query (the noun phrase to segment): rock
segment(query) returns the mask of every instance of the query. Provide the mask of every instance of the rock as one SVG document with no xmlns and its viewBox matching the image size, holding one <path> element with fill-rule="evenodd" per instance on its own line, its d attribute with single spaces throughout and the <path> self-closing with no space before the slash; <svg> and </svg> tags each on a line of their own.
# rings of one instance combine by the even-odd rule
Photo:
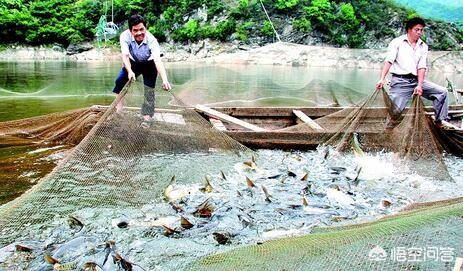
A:
<svg viewBox="0 0 463 271">
<path fill-rule="evenodd" d="M 93 49 L 93 45 L 92 44 L 88 42 L 83 42 L 85 43 L 75 44 L 71 44 L 67 47 L 66 52 L 67 55 L 72 55 Z"/>
<path fill-rule="evenodd" d="M 57 44 L 53 45 L 52 50 L 54 51 L 61 52 L 65 50 L 59 45 L 55 45 Z"/>
</svg>

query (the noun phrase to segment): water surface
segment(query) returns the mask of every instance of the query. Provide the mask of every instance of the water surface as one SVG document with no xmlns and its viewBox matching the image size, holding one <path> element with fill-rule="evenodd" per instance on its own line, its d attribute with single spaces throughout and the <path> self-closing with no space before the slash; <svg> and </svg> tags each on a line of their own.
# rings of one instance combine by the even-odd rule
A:
<svg viewBox="0 0 463 271">
<path fill-rule="evenodd" d="M 332 92 L 336 95 L 335 102 L 343 105 L 358 101 L 372 91 L 379 74 L 379 70 L 317 68 L 259 65 L 212 65 L 188 63 L 166 63 L 169 79 L 174 87 L 173 92 L 190 105 L 201 103 L 219 106 L 298 106 L 329 105 L 333 103 Z M 89 62 L 39 61 L 37 62 L 0 62 L 0 121 L 17 119 L 89 106 L 95 104 L 109 104 L 114 98 L 111 92 L 114 79 L 121 67 L 121 62 Z M 457 87 L 463 85 L 463 78 L 454 74 L 442 74 L 432 71 L 429 77 L 439 84 L 446 85 L 445 78 L 449 78 Z"/>
</svg>

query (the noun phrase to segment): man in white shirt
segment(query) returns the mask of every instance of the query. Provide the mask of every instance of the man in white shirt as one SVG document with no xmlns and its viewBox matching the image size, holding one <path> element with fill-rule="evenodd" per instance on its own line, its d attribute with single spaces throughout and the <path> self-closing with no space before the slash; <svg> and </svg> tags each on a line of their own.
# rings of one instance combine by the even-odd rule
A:
<svg viewBox="0 0 463 271">
<path fill-rule="evenodd" d="M 392 75 L 390 86 L 390 97 L 396 108 L 400 112 L 404 109 L 412 94 L 416 94 L 424 97 L 432 101 L 435 114 L 435 123 L 437 127 L 442 128 L 443 126 L 442 121 L 448 119 L 448 93 L 447 89 L 425 79 L 427 54 L 428 54 L 428 47 L 420 38 L 424 31 L 425 23 L 423 19 L 416 17 L 407 21 L 406 26 L 406 34 L 392 40 L 389 45 L 385 64 L 381 73 L 380 79 L 376 85 L 376 89 L 380 89 L 384 87 L 385 78 L 390 70 Z"/>
<path fill-rule="evenodd" d="M 139 75 L 143 75 L 143 78 L 145 87 L 144 92 L 144 103 L 142 107 L 142 112 L 145 126 L 154 114 L 154 99 L 155 101 L 154 89 L 158 72 L 162 80 L 162 89 L 169 90 L 172 88 L 167 78 L 167 74 L 161 59 L 160 47 L 155 37 L 147 31 L 145 22 L 143 17 L 139 15 L 134 15 L 129 18 L 128 23 L 129 29 L 125 31 L 120 35 L 120 39 L 123 67 L 116 78 L 113 92 L 119 95 L 126 83 L 130 80 L 135 80 Z M 117 110 L 121 110 L 123 105 L 122 100 L 117 106 Z"/>
</svg>

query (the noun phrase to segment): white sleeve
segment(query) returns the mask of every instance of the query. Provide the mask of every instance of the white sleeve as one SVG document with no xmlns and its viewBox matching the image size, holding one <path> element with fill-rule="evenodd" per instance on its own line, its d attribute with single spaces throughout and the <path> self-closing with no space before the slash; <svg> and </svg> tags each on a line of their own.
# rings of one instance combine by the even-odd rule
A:
<svg viewBox="0 0 463 271">
<path fill-rule="evenodd" d="M 161 60 L 161 55 L 160 57 L 161 52 L 160 51 L 160 47 L 158 42 L 156 38 L 155 39 L 153 35 L 153 38 L 149 44 L 149 46 L 151 54 L 149 58 L 149 60 L 153 60 L 156 62 Z"/>
<path fill-rule="evenodd" d="M 417 69 L 427 69 L 427 61 L 428 49 L 426 45 L 425 46 L 423 49 L 423 52 L 418 61 Z"/>
<path fill-rule="evenodd" d="M 127 35 L 126 31 L 125 31 L 121 33 L 120 38 L 121 53 L 124 55 L 130 55 L 129 48 L 129 44 L 130 40 L 127 40 Z"/>
<path fill-rule="evenodd" d="M 386 61 L 392 64 L 396 60 L 398 52 L 398 47 L 399 47 L 397 43 L 398 41 L 398 39 L 393 39 L 389 44 L 387 51 L 387 53 L 385 61 Z"/>
</svg>

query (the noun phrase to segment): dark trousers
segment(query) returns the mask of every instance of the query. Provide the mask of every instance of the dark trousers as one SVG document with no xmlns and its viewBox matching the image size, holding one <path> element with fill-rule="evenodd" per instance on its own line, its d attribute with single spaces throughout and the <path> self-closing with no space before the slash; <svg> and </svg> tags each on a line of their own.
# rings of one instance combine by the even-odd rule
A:
<svg viewBox="0 0 463 271">
<path fill-rule="evenodd" d="M 154 61 L 137 62 L 130 60 L 132 72 L 133 71 L 136 77 L 143 75 L 144 89 L 144 102 L 142 106 L 141 113 L 142 115 L 146 115 L 153 116 L 154 112 L 154 108 L 155 98 L 154 88 L 156 83 L 157 74 L 157 70 Z M 128 73 L 124 66 L 122 68 L 115 80 L 115 84 L 113 92 L 117 94 L 121 92 L 123 88 L 128 81 Z"/>
</svg>

